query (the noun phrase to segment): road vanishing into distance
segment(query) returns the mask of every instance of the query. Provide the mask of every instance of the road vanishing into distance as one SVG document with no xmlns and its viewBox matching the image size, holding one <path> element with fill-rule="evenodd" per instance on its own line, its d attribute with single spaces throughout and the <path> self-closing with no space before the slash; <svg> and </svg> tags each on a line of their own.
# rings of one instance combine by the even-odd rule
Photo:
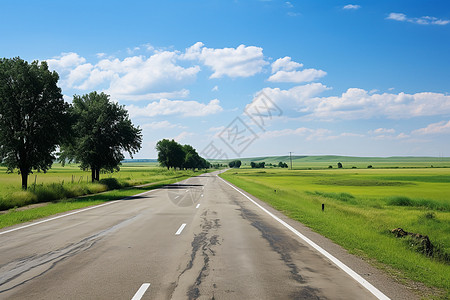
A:
<svg viewBox="0 0 450 300">
<path fill-rule="evenodd" d="M 217 172 L 198 176 L 164 188 L 149 191 L 131 198 L 111 202 L 40 221 L 2 229 L 0 233 L 0 299 L 378 299 L 411 299 L 418 298 L 375 269 L 299 223 L 289 219 L 252 196 L 242 192 L 217 176 Z"/>
</svg>

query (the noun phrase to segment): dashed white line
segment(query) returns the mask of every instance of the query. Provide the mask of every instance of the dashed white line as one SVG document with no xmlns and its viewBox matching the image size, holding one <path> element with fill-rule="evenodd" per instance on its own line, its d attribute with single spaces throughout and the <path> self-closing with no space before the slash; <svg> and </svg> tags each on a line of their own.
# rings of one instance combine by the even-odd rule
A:
<svg viewBox="0 0 450 300">
<path fill-rule="evenodd" d="M 342 270 L 350 276 L 365 288 L 376 297 L 383 300 L 390 300 L 390 298 L 385 295 L 379 290 L 350 268 L 335 257 L 319 246 L 311 240 L 299 232 L 291 226 L 273 214 L 259 204 L 234 186 L 222 178 L 218 176 L 221 180 L 245 197 L 262 210 L 266 213 L 284 226 L 315 249 L 320 253 L 326 257 Z"/>
<path fill-rule="evenodd" d="M 183 223 L 180 227 L 175 234 L 176 235 L 180 235 L 183 230 L 187 224 L 185 223 Z"/>
<path fill-rule="evenodd" d="M 146 283 L 142 284 L 138 291 L 135 294 L 131 300 L 140 300 L 145 293 L 148 288 L 150 287 L 150 283 Z"/>
<path fill-rule="evenodd" d="M 200 206 L 200 204 L 197 204 L 196 208 L 197 210 Z"/>
</svg>

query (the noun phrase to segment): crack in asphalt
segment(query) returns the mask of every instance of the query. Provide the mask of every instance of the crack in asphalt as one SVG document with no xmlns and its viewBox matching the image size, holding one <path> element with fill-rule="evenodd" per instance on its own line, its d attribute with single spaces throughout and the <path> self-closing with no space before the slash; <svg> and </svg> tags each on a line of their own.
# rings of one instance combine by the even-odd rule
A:
<svg viewBox="0 0 450 300">
<path fill-rule="evenodd" d="M 186 267 L 180 274 L 173 290 L 171 298 L 181 278 L 188 270 L 192 269 L 197 256 L 200 255 L 203 257 L 202 267 L 199 272 L 193 284 L 188 289 L 186 294 L 189 299 L 197 299 L 201 296 L 199 287 L 204 279 L 209 275 L 209 266 L 210 256 L 216 256 L 213 247 L 220 244 L 219 236 L 216 234 L 212 234 L 211 231 L 215 231 L 220 228 L 220 220 L 216 218 L 210 219 L 208 215 L 212 216 L 217 215 L 217 212 L 207 210 L 201 214 L 201 232 L 194 235 L 194 239 L 191 243 L 192 249 L 189 262 L 187 263 Z"/>
<path fill-rule="evenodd" d="M 90 249 L 98 242 L 108 234 L 124 226 L 138 216 L 133 216 L 133 217 L 123 221 L 109 228 L 88 237 L 76 243 L 72 243 L 66 246 L 47 253 L 20 258 L 7 264 L 0 266 L 0 288 L 3 287 L 0 291 L 2 293 L 13 289 L 30 281 L 43 275 L 55 267 L 60 262 Z"/>
<path fill-rule="evenodd" d="M 263 238 L 267 240 L 271 248 L 280 255 L 281 259 L 288 268 L 291 274 L 291 277 L 299 284 L 301 289 L 293 293 L 290 298 L 293 299 L 325 299 L 321 294 L 319 297 L 320 291 L 317 289 L 307 286 L 307 280 L 300 274 L 300 270 L 292 259 L 291 252 L 297 252 L 302 247 L 297 243 L 293 243 L 290 238 L 280 230 L 263 221 L 258 215 L 248 209 L 244 208 L 239 202 L 235 200 L 235 204 L 239 206 L 238 210 L 240 211 L 242 217 L 250 222 L 252 226 L 256 228 L 261 234 Z"/>
</svg>

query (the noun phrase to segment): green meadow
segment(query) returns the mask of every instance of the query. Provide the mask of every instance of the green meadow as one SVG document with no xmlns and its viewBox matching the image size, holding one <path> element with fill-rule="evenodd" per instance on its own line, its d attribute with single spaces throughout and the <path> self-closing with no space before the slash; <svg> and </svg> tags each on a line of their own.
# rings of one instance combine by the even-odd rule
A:
<svg viewBox="0 0 450 300">
<path fill-rule="evenodd" d="M 273 168 L 263 169 L 233 169 L 220 175 L 225 179 L 242 188 L 292 218 L 299 221 L 344 247 L 350 252 L 389 272 L 395 279 L 409 285 L 424 297 L 446 298 L 450 296 L 450 168 L 416 168 L 370 169 L 337 169 L 293 170 Z M 389 231 L 399 227 L 409 232 L 427 235 L 434 246 L 432 255 L 423 254 L 423 250 L 411 237 L 397 238 Z M 413 281 L 422 283 L 429 288 L 423 289 L 417 286 Z M 323 203 L 326 210 L 321 210 Z M 406 165 L 399 162 L 399 166 Z"/>
<path fill-rule="evenodd" d="M 110 201 L 133 195 L 143 191 L 159 187 L 166 184 L 170 184 L 203 173 L 202 171 L 180 170 L 169 170 L 160 167 L 155 163 L 124 163 L 119 172 L 100 175 L 100 183 L 91 183 L 90 172 L 81 171 L 76 165 L 69 165 L 63 166 L 56 164 L 46 173 L 38 173 L 30 174 L 27 192 L 21 190 L 21 177 L 16 173 L 6 173 L 6 168 L 0 166 L 0 212 L 0 228 L 48 216 L 70 210 L 77 209 Z M 42 206 L 25 209 L 20 207 L 44 202 Z M 148 185 L 143 187 L 133 187 L 137 185 Z"/>
</svg>

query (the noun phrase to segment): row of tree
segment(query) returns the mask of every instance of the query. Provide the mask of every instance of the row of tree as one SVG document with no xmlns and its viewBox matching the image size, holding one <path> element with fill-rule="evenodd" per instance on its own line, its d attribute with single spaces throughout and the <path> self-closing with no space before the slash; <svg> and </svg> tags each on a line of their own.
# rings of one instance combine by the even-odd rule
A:
<svg viewBox="0 0 450 300">
<path fill-rule="evenodd" d="M 129 152 L 130 157 L 141 148 L 142 138 L 141 129 L 132 125 L 125 107 L 112 102 L 107 94 L 94 92 L 81 96 L 74 96 L 72 104 L 65 103 L 60 89 L 57 85 L 60 76 L 54 71 L 49 71 L 47 63 L 36 61 L 29 63 L 19 58 L 8 59 L 4 58 L 0 60 L 0 162 L 7 166 L 8 172 L 13 172 L 17 169 L 22 178 L 22 188 L 27 189 L 27 177 L 34 170 L 46 172 L 57 157 L 60 148 L 59 159 L 64 163 L 70 161 L 78 162 L 83 170 L 92 170 L 92 181 L 99 180 L 100 170 L 109 171 L 118 170 L 120 162 L 124 159 L 123 151 Z"/>
<path fill-rule="evenodd" d="M 240 160 L 232 160 L 234 161 L 230 161 L 228 164 L 230 168 L 240 168 L 240 167 L 242 163 Z"/>
<path fill-rule="evenodd" d="M 158 154 L 158 161 L 160 165 L 168 169 L 172 168 L 177 169 L 206 169 L 211 167 L 210 163 L 200 156 L 194 148 L 190 145 L 182 145 L 174 140 L 163 139 L 157 142 L 156 147 Z"/>
</svg>

